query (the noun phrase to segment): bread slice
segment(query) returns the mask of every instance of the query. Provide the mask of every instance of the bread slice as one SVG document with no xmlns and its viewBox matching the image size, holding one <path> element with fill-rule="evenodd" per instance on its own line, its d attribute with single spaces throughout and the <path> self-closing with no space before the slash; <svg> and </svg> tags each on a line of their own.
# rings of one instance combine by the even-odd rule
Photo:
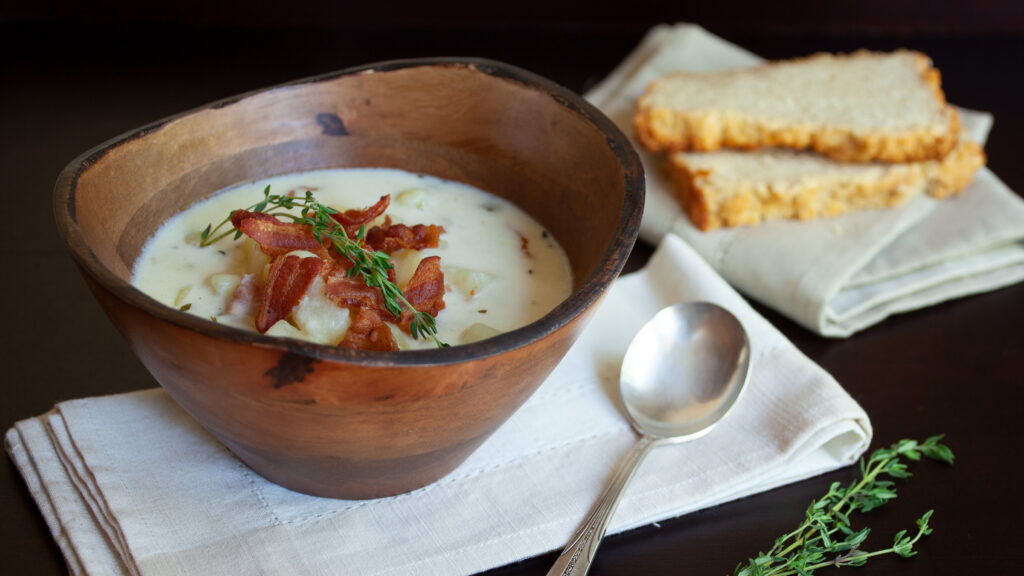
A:
<svg viewBox="0 0 1024 576">
<path fill-rule="evenodd" d="M 956 145 L 960 122 L 955 109 L 948 105 L 940 86 L 940 75 L 926 55 L 905 50 L 887 53 L 861 51 L 848 55 L 819 54 L 802 59 L 775 62 L 756 67 L 709 73 L 674 73 L 654 81 L 638 101 L 634 123 L 638 141 L 653 152 L 686 150 L 709 151 L 724 147 L 739 148 L 780 147 L 812 150 L 841 162 L 902 162 L 941 159 Z"/>
<path fill-rule="evenodd" d="M 783 218 L 804 220 L 835 216 L 848 211 L 895 206 L 924 191 L 934 197 L 942 198 L 961 192 L 985 161 L 984 152 L 978 144 L 962 137 L 958 144 L 943 160 L 898 164 L 875 163 L 865 164 L 838 163 L 813 153 L 779 149 L 748 152 L 725 150 L 714 152 L 676 152 L 669 156 L 670 169 L 676 185 L 676 195 L 694 225 L 701 230 L 756 224 L 762 220 Z"/>
</svg>

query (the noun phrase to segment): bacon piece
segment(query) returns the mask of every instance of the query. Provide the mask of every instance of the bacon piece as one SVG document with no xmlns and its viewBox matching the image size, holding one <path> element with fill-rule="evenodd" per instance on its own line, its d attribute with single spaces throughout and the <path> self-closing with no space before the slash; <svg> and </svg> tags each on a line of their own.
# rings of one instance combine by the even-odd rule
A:
<svg viewBox="0 0 1024 576">
<path fill-rule="evenodd" d="M 439 256 L 430 256 L 420 261 L 415 272 L 403 291 L 405 298 L 417 311 L 429 314 L 435 317 L 439 311 L 445 308 L 444 296 L 445 292 L 444 279 Z M 411 310 L 404 308 L 400 325 L 405 332 L 410 333 L 410 326 L 413 319 L 413 314 Z"/>
<path fill-rule="evenodd" d="M 362 277 L 348 277 L 346 271 L 341 268 L 332 268 L 325 276 L 325 295 L 337 305 L 352 309 L 356 308 L 372 310 L 385 318 L 392 319 L 396 318 L 386 308 L 380 288 L 367 286 Z"/>
<path fill-rule="evenodd" d="M 367 231 L 365 242 L 367 246 L 376 251 L 382 251 L 388 254 L 392 254 L 400 249 L 410 249 L 421 250 L 427 248 L 437 248 L 440 235 L 446 231 L 442 226 L 417 224 L 411 227 L 401 224 L 391 224 L 390 217 L 387 217 L 383 225 L 374 227 Z"/>
<path fill-rule="evenodd" d="M 355 238 L 363 225 L 373 220 L 385 212 L 390 203 L 390 195 L 386 195 L 381 197 L 378 202 L 362 210 L 352 209 L 336 214 L 332 215 L 332 218 L 344 227 L 347 233 L 350 238 Z"/>
<path fill-rule="evenodd" d="M 235 229 L 240 229 L 242 221 L 250 218 L 269 222 L 280 222 L 277 218 L 272 215 L 240 209 L 232 212 L 230 218 L 230 220 Z"/>
<path fill-rule="evenodd" d="M 264 333 L 277 322 L 288 317 L 304 296 L 309 287 L 326 265 L 325 261 L 318 257 L 302 257 L 295 255 L 287 255 L 277 258 L 272 262 L 262 304 L 255 323 L 258 331 Z"/>
<path fill-rule="evenodd" d="M 520 239 L 520 247 L 523 254 L 528 258 L 532 258 L 532 255 L 529 249 L 529 241 L 522 233 L 517 231 L 517 233 Z"/>
<path fill-rule="evenodd" d="M 339 273 L 347 273 L 348 270 L 353 267 L 353 264 L 346 255 L 336 250 L 329 250 L 327 255 L 331 262 L 331 274 Z M 387 270 L 387 277 L 392 283 L 396 283 L 396 273 L 393 266 Z"/>
<path fill-rule="evenodd" d="M 262 251 L 273 258 L 297 250 L 304 250 L 326 256 L 326 251 L 312 235 L 310 227 L 303 224 L 282 222 L 272 215 L 242 210 L 238 210 L 232 216 L 231 221 L 234 226 L 259 244 Z"/>
<path fill-rule="evenodd" d="M 352 262 L 342 253 L 335 249 L 328 250 L 329 263 L 329 268 L 325 272 L 325 277 L 339 273 L 344 273 L 353 266 Z"/>
<path fill-rule="evenodd" d="M 364 308 L 359 308 L 351 312 L 352 320 L 344 337 L 338 346 L 342 347 L 378 351 L 395 351 L 399 349 L 391 331 L 377 313 L 372 310 Z"/>
</svg>

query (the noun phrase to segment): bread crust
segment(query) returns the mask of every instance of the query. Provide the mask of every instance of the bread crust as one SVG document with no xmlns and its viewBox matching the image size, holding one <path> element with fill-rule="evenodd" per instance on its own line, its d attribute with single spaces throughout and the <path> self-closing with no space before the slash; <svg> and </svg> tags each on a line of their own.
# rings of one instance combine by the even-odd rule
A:
<svg viewBox="0 0 1024 576">
<path fill-rule="evenodd" d="M 973 141 L 963 139 L 944 160 L 890 165 L 882 170 L 856 178 L 824 172 L 813 177 L 775 181 L 736 180 L 726 189 L 713 182 L 714 169 L 692 167 L 685 153 L 676 153 L 669 156 L 669 169 L 675 184 L 676 197 L 695 226 L 704 231 L 725 227 L 752 225 L 771 219 L 789 219 L 808 220 L 833 216 L 852 211 L 897 206 L 923 192 L 937 198 L 944 198 L 960 193 L 985 162 L 985 155 L 981 147 Z"/>
<path fill-rule="evenodd" d="M 652 83 L 638 101 L 634 124 L 636 139 L 651 152 L 668 152 L 685 150 L 711 151 L 723 148 L 753 149 L 763 147 L 781 147 L 802 150 L 811 150 L 840 162 L 915 162 L 942 158 L 956 145 L 960 128 L 959 117 L 955 109 L 947 105 L 941 86 L 941 76 L 926 55 L 917 52 L 899 51 L 911 55 L 920 80 L 927 88 L 944 111 L 945 122 L 940 125 L 910 130 L 873 130 L 846 125 L 834 125 L 759 117 L 722 109 L 680 110 L 653 104 L 651 96 L 659 90 L 659 80 Z M 768 67 L 832 57 L 828 54 L 817 54 L 805 58 L 764 64 Z M 865 50 L 841 58 L 864 58 L 873 54 Z M 743 74 L 745 70 L 736 70 L 729 74 Z"/>
<path fill-rule="evenodd" d="M 959 194 L 968 186 L 976 172 L 987 163 L 987 158 L 982 147 L 978 143 L 968 140 L 962 140 L 940 163 L 929 163 L 926 186 L 927 193 L 934 198 L 943 199 Z"/>
</svg>

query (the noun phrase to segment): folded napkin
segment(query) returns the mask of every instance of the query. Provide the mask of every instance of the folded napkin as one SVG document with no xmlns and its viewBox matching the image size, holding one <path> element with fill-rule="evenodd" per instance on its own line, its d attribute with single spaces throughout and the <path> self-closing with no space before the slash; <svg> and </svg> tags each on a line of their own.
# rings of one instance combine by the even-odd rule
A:
<svg viewBox="0 0 1024 576">
<path fill-rule="evenodd" d="M 640 236 L 655 245 L 669 231 L 684 237 L 730 284 L 823 336 L 845 337 L 879 322 L 893 314 L 917 309 L 950 299 L 1000 288 L 1024 280 L 1024 201 L 986 168 L 982 169 L 961 196 L 941 202 L 922 195 L 901 208 L 854 213 L 835 218 L 805 222 L 771 221 L 754 226 L 701 232 L 690 223 L 673 197 L 671 180 L 658 159 L 638 146 L 647 174 L 647 202 Z M 618 68 L 586 95 L 589 100 L 613 119 L 626 134 L 633 135 L 632 121 L 636 100 L 652 80 L 672 71 L 708 71 L 756 65 L 764 60 L 695 26 L 682 24 L 656 26 Z M 989 114 L 960 110 L 962 120 L 971 137 L 983 144 L 993 120 Z"/>
<path fill-rule="evenodd" d="M 748 386 L 730 415 L 706 436 L 693 442 L 656 448 L 637 473 L 610 525 L 613 533 L 742 497 L 850 464 L 869 446 L 872 428 L 864 411 L 829 375 L 803 355 L 723 281 L 686 243 L 670 235 L 642 271 L 618 279 L 571 352 L 525 405 L 458 469 L 433 485 L 402 495 L 369 501 L 332 500 L 297 494 L 264 480 L 238 461 L 159 389 L 61 403 L 51 413 L 17 423 L 6 435 L 6 444 L 74 574 L 307 574 L 311 575 L 470 574 L 562 547 L 591 507 L 616 464 L 637 438 L 623 416 L 617 393 L 619 368 L 628 343 L 641 326 L 663 306 L 694 299 L 715 301 L 735 313 L 750 334 L 752 371 Z"/>
</svg>

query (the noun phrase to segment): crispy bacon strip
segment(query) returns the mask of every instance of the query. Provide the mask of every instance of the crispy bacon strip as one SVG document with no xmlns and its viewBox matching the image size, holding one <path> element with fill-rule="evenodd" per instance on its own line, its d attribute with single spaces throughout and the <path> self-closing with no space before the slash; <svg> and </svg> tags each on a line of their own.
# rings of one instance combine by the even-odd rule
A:
<svg viewBox="0 0 1024 576">
<path fill-rule="evenodd" d="M 395 318 L 387 309 L 380 289 L 367 286 L 362 278 L 351 278 L 347 276 L 345 268 L 332 268 L 325 275 L 325 295 L 337 305 L 351 309 L 359 308 L 372 310 L 380 316 L 389 319 Z"/>
<path fill-rule="evenodd" d="M 275 258 L 271 265 L 262 303 L 255 323 L 258 331 L 264 333 L 277 322 L 288 317 L 304 296 L 309 287 L 327 263 L 319 257 L 302 257 L 295 255 L 287 255 Z"/>
<path fill-rule="evenodd" d="M 326 256 L 330 261 L 330 270 L 327 274 L 343 273 L 347 273 L 348 270 L 353 267 L 353 263 L 343 254 L 335 250 L 327 250 L 328 255 Z M 388 279 L 394 284 L 396 281 L 396 274 L 394 268 L 389 268 L 387 272 Z"/>
<path fill-rule="evenodd" d="M 372 310 L 364 308 L 360 308 L 352 311 L 352 319 L 344 338 L 338 345 L 342 347 L 366 350 L 385 351 L 395 351 L 399 349 L 391 331 L 377 313 Z"/>
<path fill-rule="evenodd" d="M 517 231 L 517 233 L 520 239 L 520 247 L 523 254 L 528 258 L 532 258 L 532 255 L 529 249 L 529 241 L 522 233 Z"/>
<path fill-rule="evenodd" d="M 378 202 L 362 210 L 352 209 L 336 214 L 332 215 L 332 218 L 344 227 L 349 237 L 354 238 L 358 233 L 361 226 L 375 219 L 385 212 L 390 203 L 390 195 L 386 195 L 381 197 Z"/>
<path fill-rule="evenodd" d="M 365 242 L 367 246 L 376 251 L 382 251 L 388 254 L 392 254 L 400 249 L 410 249 L 421 250 L 427 248 L 437 248 L 440 236 L 445 230 L 442 226 L 417 224 L 411 227 L 401 224 L 392 224 L 389 216 L 383 225 L 374 227 L 367 231 Z"/>
<path fill-rule="evenodd" d="M 259 212 L 255 212 L 239 209 L 231 213 L 231 223 L 236 229 L 240 229 L 241 223 L 243 221 L 251 218 L 268 222 L 280 222 L 277 218 L 272 215 Z"/>
<path fill-rule="evenodd" d="M 436 316 L 439 311 L 445 308 L 444 296 L 445 292 L 444 277 L 439 256 L 430 256 L 420 261 L 415 272 L 403 291 L 405 298 L 417 311 Z M 410 326 L 414 315 L 407 307 L 403 312 L 400 325 L 405 332 L 410 333 Z"/>
<path fill-rule="evenodd" d="M 273 258 L 297 250 L 304 250 L 319 254 L 326 255 L 326 251 L 311 234 L 310 227 L 302 224 L 282 222 L 272 215 L 261 213 L 240 210 L 233 213 L 231 221 L 234 226 L 259 244 L 262 251 Z"/>
</svg>

